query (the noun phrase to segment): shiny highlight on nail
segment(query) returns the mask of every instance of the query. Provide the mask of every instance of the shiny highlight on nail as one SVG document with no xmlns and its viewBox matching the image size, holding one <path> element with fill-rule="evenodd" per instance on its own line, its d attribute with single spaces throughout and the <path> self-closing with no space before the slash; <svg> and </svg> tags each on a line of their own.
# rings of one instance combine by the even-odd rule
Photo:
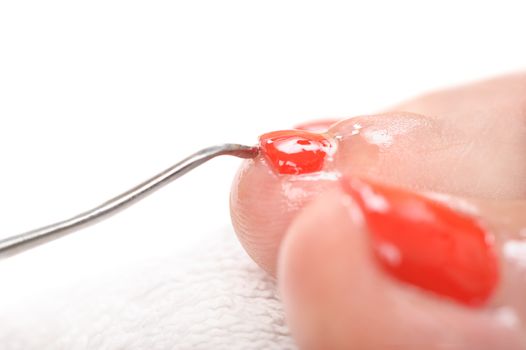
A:
<svg viewBox="0 0 526 350">
<path fill-rule="evenodd" d="M 359 206 L 363 214 L 369 234 L 374 256 L 384 271 L 399 280 L 416 286 L 420 288 L 457 301 L 468 306 L 480 306 L 489 300 L 499 281 L 499 271 L 497 257 L 494 250 L 492 237 L 486 232 L 474 218 L 461 214 L 442 204 L 418 194 L 405 190 L 360 179 L 353 178 L 341 181 L 345 190 Z"/>
<path fill-rule="evenodd" d="M 296 175 L 316 172 L 322 170 L 325 162 L 331 152 L 333 146 L 329 140 L 322 134 L 299 130 L 283 130 L 268 133 L 261 135 L 259 139 L 262 154 L 279 174 L 289 174 Z"/>
</svg>

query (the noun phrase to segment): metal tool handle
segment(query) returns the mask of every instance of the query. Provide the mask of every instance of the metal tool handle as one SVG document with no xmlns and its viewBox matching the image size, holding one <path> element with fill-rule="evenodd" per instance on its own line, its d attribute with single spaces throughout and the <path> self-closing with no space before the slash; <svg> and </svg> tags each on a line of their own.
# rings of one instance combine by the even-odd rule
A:
<svg viewBox="0 0 526 350">
<path fill-rule="evenodd" d="M 213 158 L 223 155 L 230 155 L 242 158 L 254 158 L 258 153 L 259 148 L 235 144 L 226 144 L 217 146 L 206 148 L 186 158 L 178 163 L 127 191 L 109 200 L 94 208 L 62 221 L 27 232 L 0 240 L 0 257 L 7 257 L 48 241 L 52 240 L 94 224 L 103 220 L 123 210 L 136 203 L 150 194 L 202 164 Z"/>
</svg>

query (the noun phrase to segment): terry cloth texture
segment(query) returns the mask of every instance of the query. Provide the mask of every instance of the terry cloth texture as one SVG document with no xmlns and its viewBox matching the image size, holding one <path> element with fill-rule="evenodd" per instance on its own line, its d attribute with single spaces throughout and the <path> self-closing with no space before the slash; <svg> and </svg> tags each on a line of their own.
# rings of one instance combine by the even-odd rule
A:
<svg viewBox="0 0 526 350">
<path fill-rule="evenodd" d="M 184 256 L 164 256 L 160 258 L 134 261 L 132 265 L 122 265 L 117 268 L 110 268 L 104 273 L 63 284 L 35 294 L 27 293 L 14 303 L 0 301 L 0 348 L 4 350 L 35 349 L 45 350 L 106 349 L 148 350 L 183 349 L 295 349 L 285 323 L 282 308 L 277 296 L 274 281 L 252 262 L 240 246 L 232 229 L 211 233 L 204 242 Z M 16 281 L 2 281 L 12 286 Z"/>
</svg>

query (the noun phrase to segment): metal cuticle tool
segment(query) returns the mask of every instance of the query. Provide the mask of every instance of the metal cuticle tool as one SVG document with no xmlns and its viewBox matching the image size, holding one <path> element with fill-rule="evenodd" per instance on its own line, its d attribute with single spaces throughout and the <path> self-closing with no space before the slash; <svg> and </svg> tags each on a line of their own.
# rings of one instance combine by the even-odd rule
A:
<svg viewBox="0 0 526 350">
<path fill-rule="evenodd" d="M 46 242 L 63 236 L 99 222 L 131 206 L 152 193 L 204 163 L 218 156 L 227 155 L 248 159 L 256 157 L 259 152 L 258 146 L 248 146 L 236 144 L 224 144 L 203 149 L 193 154 L 167 169 L 123 193 L 90 210 L 84 212 L 65 220 L 30 231 L 0 240 L 0 257 L 10 256 Z"/>
</svg>

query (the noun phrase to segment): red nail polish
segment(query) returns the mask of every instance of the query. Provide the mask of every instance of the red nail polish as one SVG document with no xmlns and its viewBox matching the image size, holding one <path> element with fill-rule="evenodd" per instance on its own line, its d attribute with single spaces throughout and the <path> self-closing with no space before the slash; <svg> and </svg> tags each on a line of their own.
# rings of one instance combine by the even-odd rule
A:
<svg viewBox="0 0 526 350">
<path fill-rule="evenodd" d="M 262 152 L 266 158 L 280 174 L 301 174 L 319 171 L 323 168 L 323 165 L 332 146 L 328 139 L 324 135 L 298 130 L 282 130 L 268 133 L 261 135 L 259 139 Z"/>
<path fill-rule="evenodd" d="M 498 261 L 493 247 L 492 239 L 473 218 L 459 213 L 437 202 L 409 191 L 358 179 L 343 182 L 344 187 L 361 209 L 370 234 L 374 254 L 383 269 L 398 279 L 470 306 L 479 306 L 488 300 L 497 285 L 499 277 Z"/>
<path fill-rule="evenodd" d="M 326 119 L 322 120 L 317 120 L 297 125 L 293 128 L 312 132 L 324 132 L 328 130 L 330 126 L 331 126 L 339 121 L 339 119 Z"/>
</svg>

